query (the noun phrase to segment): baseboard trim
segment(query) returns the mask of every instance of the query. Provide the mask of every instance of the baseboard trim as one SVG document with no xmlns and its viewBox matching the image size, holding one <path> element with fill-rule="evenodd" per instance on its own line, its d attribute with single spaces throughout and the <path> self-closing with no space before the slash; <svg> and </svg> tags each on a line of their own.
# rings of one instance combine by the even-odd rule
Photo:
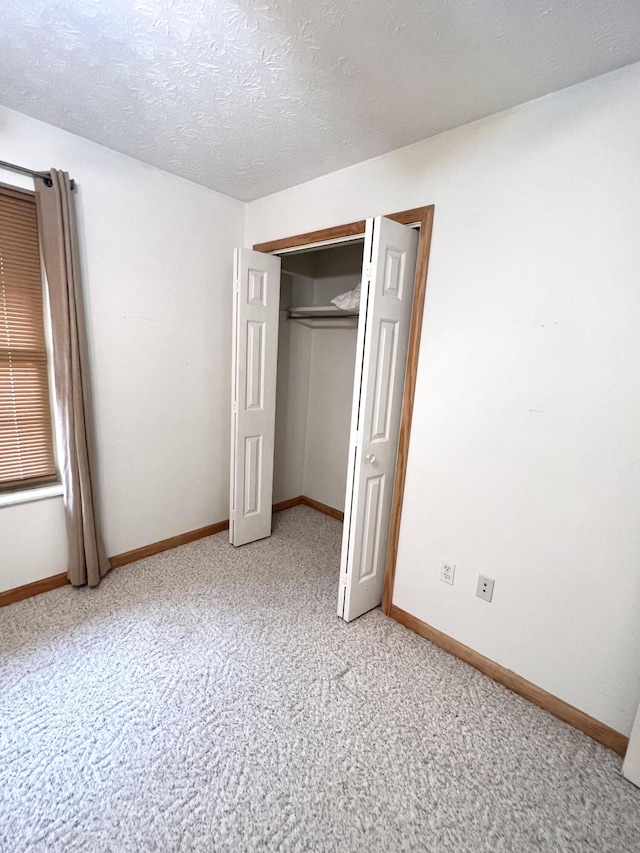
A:
<svg viewBox="0 0 640 853">
<path fill-rule="evenodd" d="M 273 504 L 272 509 L 272 513 L 277 513 L 294 507 L 302 504 L 304 500 L 302 496 L 298 496 L 293 498 Z"/>
<path fill-rule="evenodd" d="M 341 511 L 306 496 L 301 496 L 299 503 L 329 516 L 340 521 L 344 521 L 344 512 Z"/>
<path fill-rule="evenodd" d="M 227 519 L 222 521 L 157 542 L 109 558 L 111 568 L 117 568 L 180 546 L 221 532 L 229 528 L 229 521 Z M 275 513 L 300 505 L 304 500 L 301 496 L 274 504 L 271 510 Z"/>
<path fill-rule="evenodd" d="M 110 567 L 114 569 L 163 552 L 221 532 L 229 527 L 228 519 L 172 537 L 135 549 L 114 556 L 109 558 Z"/>
<path fill-rule="evenodd" d="M 219 522 L 116 555 L 109 558 L 110 569 L 115 569 L 180 546 L 221 532 L 229 528 L 229 520 L 224 520 Z M 66 573 L 61 573 L 38 581 L 5 591 L 0 593 L 0 608 L 14 603 L 69 584 Z M 342 515 L 339 511 L 306 497 L 299 496 L 272 505 L 275 513 L 303 504 L 317 510 L 341 519 Z"/>
<path fill-rule="evenodd" d="M 66 573 L 62 573 L 15 588 L 0 592 L 0 608 L 40 594 L 63 586 L 69 583 Z"/>
<path fill-rule="evenodd" d="M 544 710 L 587 735 L 620 755 L 624 756 L 628 746 L 629 738 L 511 671 L 392 604 L 389 613 L 390 618 L 435 644 L 445 651 L 469 664 L 513 692 L 532 702 Z"/>
</svg>

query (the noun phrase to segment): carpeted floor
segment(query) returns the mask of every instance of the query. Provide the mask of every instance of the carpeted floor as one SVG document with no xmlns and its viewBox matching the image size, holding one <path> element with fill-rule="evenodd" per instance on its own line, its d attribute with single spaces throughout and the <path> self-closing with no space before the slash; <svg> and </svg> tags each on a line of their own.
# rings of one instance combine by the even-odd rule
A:
<svg viewBox="0 0 640 853">
<path fill-rule="evenodd" d="M 640 851 L 640 792 L 620 776 L 620 758 L 375 611 L 348 625 L 335 616 L 341 524 L 300 506 L 276 517 L 273 538 L 234 550 L 223 533 L 113 572 L 97 591 L 62 589 L 0 610 L 0 851 L 59 853 L 106 851 L 404 851 Z"/>
</svg>

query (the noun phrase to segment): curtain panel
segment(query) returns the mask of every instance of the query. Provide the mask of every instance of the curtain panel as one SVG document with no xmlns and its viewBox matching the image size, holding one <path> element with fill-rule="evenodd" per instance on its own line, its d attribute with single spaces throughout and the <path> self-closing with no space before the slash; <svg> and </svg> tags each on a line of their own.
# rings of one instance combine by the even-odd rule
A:
<svg viewBox="0 0 640 853">
<path fill-rule="evenodd" d="M 40 237 L 51 311 L 56 410 L 56 420 L 62 456 L 61 463 L 69 553 L 68 578 L 74 586 L 97 586 L 109 569 L 103 543 L 99 516 L 96 477 L 96 460 L 88 356 L 79 259 L 79 248 L 73 195 L 69 174 L 51 169 L 51 187 L 42 179 L 36 180 L 36 196 Z"/>
</svg>

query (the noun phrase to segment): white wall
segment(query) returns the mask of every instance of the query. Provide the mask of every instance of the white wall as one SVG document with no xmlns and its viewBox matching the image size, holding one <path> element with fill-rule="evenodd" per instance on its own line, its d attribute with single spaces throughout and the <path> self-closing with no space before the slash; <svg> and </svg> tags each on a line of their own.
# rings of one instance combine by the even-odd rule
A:
<svg viewBox="0 0 640 853">
<path fill-rule="evenodd" d="M 634 66 L 247 205 L 247 244 L 342 223 L 363 217 L 435 203 L 436 213 L 394 600 L 397 605 L 622 732 L 629 733 L 640 693 L 640 169 L 640 65 Z M 490 605 L 473 596 L 479 571 L 496 578 L 494 600 Z M 440 559 L 456 562 L 456 582 L 453 588 L 437 581 Z"/>
<path fill-rule="evenodd" d="M 139 547 L 228 517 L 228 487 L 232 248 L 242 244 L 245 205 L 15 112 L 0 107 L 0 158 L 36 169 L 59 168 L 67 170 L 78 184 L 77 201 L 95 403 L 100 482 L 106 548 L 109 555 Z M 66 570 L 66 555 L 61 498 L 0 509 L 0 591 Z M 0 180 L 17 183 L 18 177 L 5 172 Z"/>
<path fill-rule="evenodd" d="M 67 571 L 67 546 L 64 510 L 61 496 L 29 503 L 0 507 L 0 591 L 10 589 Z"/>
</svg>

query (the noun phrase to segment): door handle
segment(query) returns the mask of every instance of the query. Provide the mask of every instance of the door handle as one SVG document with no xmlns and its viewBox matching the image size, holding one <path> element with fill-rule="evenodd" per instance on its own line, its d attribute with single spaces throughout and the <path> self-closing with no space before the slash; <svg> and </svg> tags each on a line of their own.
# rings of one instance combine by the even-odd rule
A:
<svg viewBox="0 0 640 853">
<path fill-rule="evenodd" d="M 366 460 L 371 463 L 374 463 L 376 460 L 376 458 L 374 454 L 372 453 L 370 453 L 366 455 Z"/>
</svg>

